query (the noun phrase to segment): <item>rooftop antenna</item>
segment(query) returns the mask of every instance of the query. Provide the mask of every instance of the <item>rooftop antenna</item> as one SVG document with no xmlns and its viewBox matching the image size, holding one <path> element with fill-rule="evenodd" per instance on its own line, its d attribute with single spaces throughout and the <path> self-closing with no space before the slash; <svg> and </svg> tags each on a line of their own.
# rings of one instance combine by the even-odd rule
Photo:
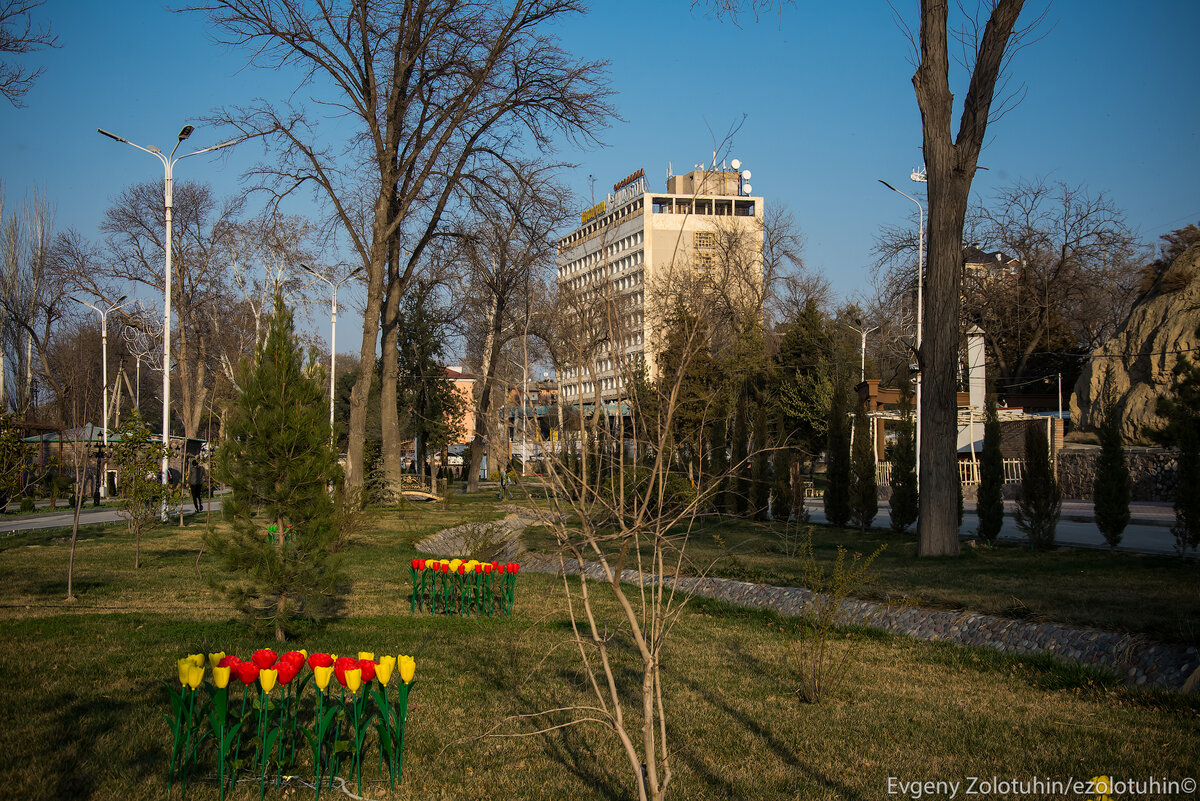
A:
<svg viewBox="0 0 1200 801">
<path fill-rule="evenodd" d="M 593 207 L 595 204 L 594 186 L 597 179 L 590 173 L 587 178 L 590 186 L 591 198 L 591 203 Z"/>
<path fill-rule="evenodd" d="M 671 161 L 668 161 L 667 175 L 668 181 L 673 175 L 673 166 Z"/>
</svg>

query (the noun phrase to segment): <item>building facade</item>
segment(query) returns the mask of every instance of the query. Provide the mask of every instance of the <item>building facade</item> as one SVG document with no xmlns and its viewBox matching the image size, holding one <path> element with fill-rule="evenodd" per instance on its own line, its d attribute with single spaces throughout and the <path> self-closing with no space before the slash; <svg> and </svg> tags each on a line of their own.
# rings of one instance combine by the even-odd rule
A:
<svg viewBox="0 0 1200 801">
<path fill-rule="evenodd" d="M 627 395 L 625 381 L 630 371 L 644 366 L 649 380 L 657 374 L 656 355 L 663 345 L 665 310 L 674 292 L 691 291 L 704 276 L 734 292 L 752 295 L 756 286 L 761 296 L 763 198 L 748 195 L 748 187 L 738 170 L 698 168 L 685 175 L 667 177 L 667 192 L 650 192 L 642 170 L 615 184 L 611 195 L 581 214 L 580 226 L 558 241 L 558 286 L 566 325 L 574 337 L 562 359 L 566 364 L 559 377 L 561 401 L 569 405 L 616 402 Z M 744 243 L 736 260 L 731 258 L 728 245 L 732 238 Z M 738 261 L 738 280 L 729 277 L 730 261 Z"/>
</svg>

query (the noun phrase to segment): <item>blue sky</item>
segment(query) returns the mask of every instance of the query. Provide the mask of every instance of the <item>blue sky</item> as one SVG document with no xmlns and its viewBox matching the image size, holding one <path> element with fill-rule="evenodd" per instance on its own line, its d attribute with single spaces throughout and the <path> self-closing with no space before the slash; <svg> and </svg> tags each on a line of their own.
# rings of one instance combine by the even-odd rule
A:
<svg viewBox="0 0 1200 801">
<path fill-rule="evenodd" d="M 562 150 L 554 157 L 577 164 L 563 178 L 586 202 L 589 174 L 595 175 L 597 196 L 627 174 L 644 167 L 652 188 L 662 188 L 669 161 L 678 174 L 711 157 L 714 141 L 746 116 L 729 152 L 753 171 L 754 193 L 789 207 L 807 239 L 805 261 L 828 276 L 837 292 L 848 296 L 867 282 L 873 240 L 881 225 L 903 224 L 916 209 L 878 184 L 880 177 L 912 195 L 909 173 L 920 164 L 920 120 L 911 85 L 910 46 L 886 2 L 800 3 L 759 19 L 719 20 L 682 0 L 641 1 L 613 0 L 557 27 L 565 48 L 586 59 L 607 59 L 621 120 L 599 133 L 606 146 L 588 151 Z M 1023 101 L 991 127 L 975 188 L 978 196 L 1019 178 L 1047 177 L 1109 193 L 1146 241 L 1200 218 L 1200 115 L 1193 33 L 1200 28 L 1200 2 L 1060 0 L 1050 8 L 1041 39 L 1018 53 L 1011 67 L 1012 83 L 1027 87 Z M 63 47 L 31 57 L 46 68 L 22 110 L 0 105 L 0 173 L 9 205 L 38 188 L 57 206 L 56 225 L 94 237 L 108 200 L 134 181 L 162 180 L 162 168 L 154 158 L 97 135 L 100 126 L 144 145 L 172 146 L 177 130 L 221 104 L 288 95 L 295 83 L 287 75 L 244 68 L 245 54 L 213 43 L 201 16 L 172 13 L 160 4 L 124 0 L 102 3 L 50 0 L 41 12 L 50 19 Z M 221 157 L 188 159 L 177 168 L 176 179 L 209 179 L 222 194 L 243 191 L 238 174 L 263 154 L 250 144 Z M 199 127 L 189 143 L 201 148 L 221 140 L 221 132 Z M 915 19 L 917 0 L 896 0 L 896 9 Z M 355 346 L 349 329 L 338 338 L 344 351 Z"/>
</svg>

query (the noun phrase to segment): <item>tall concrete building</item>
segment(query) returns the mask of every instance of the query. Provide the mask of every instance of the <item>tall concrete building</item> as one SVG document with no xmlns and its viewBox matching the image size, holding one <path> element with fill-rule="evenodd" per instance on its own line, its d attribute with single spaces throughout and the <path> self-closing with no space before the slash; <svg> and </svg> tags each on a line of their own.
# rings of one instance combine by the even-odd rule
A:
<svg viewBox="0 0 1200 801">
<path fill-rule="evenodd" d="M 595 402 L 598 388 L 601 401 L 610 403 L 626 396 L 625 376 L 629 367 L 644 363 L 649 378 L 654 379 L 658 371 L 657 359 L 665 334 L 665 309 L 674 291 L 694 292 L 700 278 L 707 278 L 710 284 L 730 284 L 729 291 L 743 293 L 744 286 L 761 290 L 763 198 L 750 195 L 749 171 L 739 172 L 736 160 L 733 169 L 707 169 L 701 165 L 684 175 L 669 175 L 665 192 L 650 192 L 642 169 L 615 184 L 611 194 L 581 215 L 581 225 L 558 241 L 558 282 L 565 315 L 576 339 L 562 356 L 568 365 L 559 377 L 561 401 L 570 405 Z M 737 279 L 730 278 L 728 243 L 732 239 L 739 242 Z"/>
</svg>

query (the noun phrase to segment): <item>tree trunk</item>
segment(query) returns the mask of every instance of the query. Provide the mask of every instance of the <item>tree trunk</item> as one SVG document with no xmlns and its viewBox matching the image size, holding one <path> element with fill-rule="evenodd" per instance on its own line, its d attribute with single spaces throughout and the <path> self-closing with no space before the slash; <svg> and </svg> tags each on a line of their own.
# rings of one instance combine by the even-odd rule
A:
<svg viewBox="0 0 1200 801">
<path fill-rule="evenodd" d="M 957 360 L 959 348 L 960 282 L 963 225 L 970 191 L 1005 50 L 1024 0 L 997 0 L 976 48 L 976 57 L 956 139 L 952 138 L 953 96 L 949 88 L 948 5 L 944 0 L 921 0 L 920 63 L 912 80 L 922 117 L 923 148 L 928 184 L 928 264 L 924 296 L 926 325 L 918 355 L 922 381 L 919 524 L 918 556 L 955 555 L 959 553 L 957 502 Z"/>
<path fill-rule="evenodd" d="M 392 496 L 400 492 L 402 485 L 401 433 L 398 412 L 398 383 L 399 375 L 398 350 L 399 307 L 402 293 L 398 261 L 400 254 L 394 245 L 389 251 L 387 277 L 381 326 L 382 333 L 381 382 L 380 409 L 381 421 L 381 452 L 387 495 Z"/>
<path fill-rule="evenodd" d="M 345 488 L 352 496 L 361 493 L 365 485 L 364 453 L 368 399 L 376 363 L 376 347 L 379 331 L 383 287 L 387 253 L 383 233 L 386 223 L 381 205 L 386 207 L 386 198 L 381 198 L 377 203 L 374 227 L 375 232 L 370 261 L 366 266 L 367 280 L 366 306 L 363 319 L 363 331 L 357 377 L 350 394 L 350 408 L 348 432 L 348 445 L 345 475 Z"/>
<path fill-rule="evenodd" d="M 475 388 L 474 400 L 475 410 L 475 426 L 471 446 L 471 461 L 467 487 L 468 491 L 476 491 L 479 485 L 479 476 L 484 450 L 489 440 L 488 436 L 493 376 L 501 344 L 501 306 L 499 297 L 494 294 L 491 299 L 487 323 L 487 333 L 482 356 L 482 364 Z"/>
</svg>

